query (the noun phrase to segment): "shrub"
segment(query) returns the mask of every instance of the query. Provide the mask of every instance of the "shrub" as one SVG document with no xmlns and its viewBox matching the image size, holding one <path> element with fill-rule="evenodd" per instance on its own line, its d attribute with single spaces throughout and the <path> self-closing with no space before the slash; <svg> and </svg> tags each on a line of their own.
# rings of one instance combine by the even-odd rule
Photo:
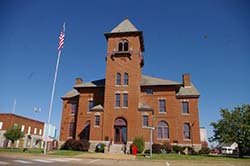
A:
<svg viewBox="0 0 250 166">
<path fill-rule="evenodd" d="M 195 151 L 193 147 L 185 146 L 184 145 L 182 153 L 185 154 L 193 155 L 197 155 L 199 153 Z M 186 152 L 186 150 L 187 150 L 187 151 Z"/>
<path fill-rule="evenodd" d="M 166 142 L 167 143 L 163 143 L 163 146 L 162 144 L 161 149 L 166 151 L 166 153 L 168 153 L 172 152 L 172 145 L 170 143 Z"/>
<path fill-rule="evenodd" d="M 73 143 L 76 141 L 72 139 L 68 139 L 61 147 L 60 149 L 63 150 L 73 150 L 72 147 L 73 147 Z"/>
<path fill-rule="evenodd" d="M 180 146 L 176 145 L 172 145 L 174 146 L 172 147 L 174 152 L 179 153 L 183 153 L 184 148 Z"/>
<path fill-rule="evenodd" d="M 210 149 L 207 147 L 203 147 L 199 150 L 199 154 L 209 154 L 210 153 Z"/>
<path fill-rule="evenodd" d="M 104 153 L 105 145 L 106 144 L 100 143 L 96 146 L 96 148 L 95 152 L 100 152 Z"/>
<path fill-rule="evenodd" d="M 133 145 L 134 143 L 138 149 L 138 153 L 142 153 L 144 150 L 145 146 L 145 142 L 143 138 L 144 137 L 135 137 L 133 141 Z"/>
<path fill-rule="evenodd" d="M 158 144 L 153 144 L 152 147 L 152 153 L 160 154 L 161 153 L 161 149 L 162 145 Z"/>
<path fill-rule="evenodd" d="M 90 146 L 90 145 L 89 141 L 85 139 L 83 139 L 76 141 L 77 143 L 77 148 L 75 148 L 79 151 L 88 151 Z"/>
<path fill-rule="evenodd" d="M 88 151 L 90 144 L 87 140 L 83 139 L 79 140 L 68 139 L 70 140 L 68 140 L 64 143 L 60 149 L 63 150 L 68 150 L 83 151 Z"/>
</svg>

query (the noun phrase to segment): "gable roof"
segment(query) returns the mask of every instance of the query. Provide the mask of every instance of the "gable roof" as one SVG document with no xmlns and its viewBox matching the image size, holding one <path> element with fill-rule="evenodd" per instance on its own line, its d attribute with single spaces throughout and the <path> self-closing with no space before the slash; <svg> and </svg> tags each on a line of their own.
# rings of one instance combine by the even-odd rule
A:
<svg viewBox="0 0 250 166">
<path fill-rule="evenodd" d="M 191 86 L 185 87 L 182 86 L 176 94 L 177 97 L 188 96 L 200 96 L 200 94 L 194 85 L 191 83 Z"/>
<path fill-rule="evenodd" d="M 60 98 L 64 99 L 67 99 L 78 96 L 80 94 L 76 89 L 72 89 L 72 90 L 68 92 L 63 96 Z"/>
<path fill-rule="evenodd" d="M 128 18 L 127 18 L 123 21 L 112 30 L 111 33 L 128 32 L 134 32 L 139 30 L 132 24 Z"/>
<path fill-rule="evenodd" d="M 149 76 L 143 75 L 142 74 L 141 82 L 141 86 L 149 86 L 164 85 L 180 85 L 182 84 L 174 81 L 173 81 L 162 79 Z"/>
<path fill-rule="evenodd" d="M 159 78 L 143 75 L 142 74 L 141 81 L 141 86 L 162 86 L 166 85 L 170 86 L 172 85 L 181 86 L 176 94 L 177 97 L 190 96 L 196 96 L 194 97 L 200 96 L 200 94 L 194 85 L 191 82 L 191 86 L 187 87 L 183 87 L 183 84 L 178 82 L 173 81 Z M 74 89 L 73 89 L 65 94 L 65 95 L 60 98 L 65 99 L 66 99 L 74 97 L 79 95 L 79 93 L 76 89 L 81 88 L 89 88 L 94 87 L 92 88 L 99 87 L 105 87 L 105 79 L 98 79 L 100 80 L 95 80 L 90 82 L 79 84 L 74 86 L 75 89 Z"/>
<path fill-rule="evenodd" d="M 90 87 L 104 87 L 105 85 L 105 79 L 101 79 L 99 80 L 95 80 L 90 82 L 84 83 L 79 84 L 74 86 L 74 88 Z"/>
</svg>

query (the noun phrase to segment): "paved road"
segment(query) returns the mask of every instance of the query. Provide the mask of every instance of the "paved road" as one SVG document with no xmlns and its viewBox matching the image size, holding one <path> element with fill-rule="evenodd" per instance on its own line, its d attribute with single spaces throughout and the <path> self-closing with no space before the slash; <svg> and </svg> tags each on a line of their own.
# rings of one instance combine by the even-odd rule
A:
<svg viewBox="0 0 250 166">
<path fill-rule="evenodd" d="M 88 166 L 138 166 L 250 166 L 250 163 L 246 162 L 216 162 L 212 161 L 208 162 L 194 161 L 154 161 L 142 160 L 144 161 L 135 160 L 131 161 L 127 160 L 117 160 L 97 159 L 75 158 L 66 157 L 46 156 L 14 156 L 8 156 L 4 155 L 2 157 L 0 153 L 0 166 L 3 165 L 17 165 L 34 166 L 32 165 L 39 166 L 50 166 L 54 165 L 65 166 L 77 165 Z"/>
</svg>

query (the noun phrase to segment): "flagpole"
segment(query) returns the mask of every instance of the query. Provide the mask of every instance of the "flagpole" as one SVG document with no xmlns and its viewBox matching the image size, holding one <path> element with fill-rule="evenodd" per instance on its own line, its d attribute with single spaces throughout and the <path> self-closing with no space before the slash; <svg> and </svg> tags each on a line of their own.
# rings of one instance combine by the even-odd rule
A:
<svg viewBox="0 0 250 166">
<path fill-rule="evenodd" d="M 54 95 L 55 88 L 57 76 L 58 70 L 60 60 L 61 52 L 61 48 L 58 52 L 58 55 L 56 67 L 54 78 L 52 91 L 51 96 L 49 111 L 48 119 L 48 123 L 47 127 L 50 127 L 51 114 L 52 110 Z M 49 137 L 49 133 L 48 132 L 45 139 L 44 154 L 46 154 L 47 146 L 47 142 Z"/>
</svg>

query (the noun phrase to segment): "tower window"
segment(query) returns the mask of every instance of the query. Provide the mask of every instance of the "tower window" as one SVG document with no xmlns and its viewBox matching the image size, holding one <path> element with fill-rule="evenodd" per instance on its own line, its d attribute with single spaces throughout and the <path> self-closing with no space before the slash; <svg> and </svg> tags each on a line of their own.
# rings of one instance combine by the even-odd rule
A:
<svg viewBox="0 0 250 166">
<path fill-rule="evenodd" d="M 118 49 L 119 53 L 121 51 L 123 51 L 123 43 L 121 42 L 119 42 Z"/>
<path fill-rule="evenodd" d="M 121 40 L 118 45 L 118 51 L 120 52 L 124 51 L 128 51 L 128 41 L 126 40 Z"/>
<path fill-rule="evenodd" d="M 124 43 L 124 51 L 128 51 L 128 42 L 126 40 Z"/>
<path fill-rule="evenodd" d="M 121 85 L 121 75 L 122 74 L 118 73 L 116 75 L 116 85 Z"/>
<path fill-rule="evenodd" d="M 123 95 L 123 107 L 128 107 L 128 95 L 129 94 L 125 93 Z"/>
<path fill-rule="evenodd" d="M 118 94 L 115 94 L 115 107 L 120 107 L 120 94 L 116 93 Z"/>
<path fill-rule="evenodd" d="M 124 73 L 124 85 L 128 85 L 128 73 Z"/>
</svg>

